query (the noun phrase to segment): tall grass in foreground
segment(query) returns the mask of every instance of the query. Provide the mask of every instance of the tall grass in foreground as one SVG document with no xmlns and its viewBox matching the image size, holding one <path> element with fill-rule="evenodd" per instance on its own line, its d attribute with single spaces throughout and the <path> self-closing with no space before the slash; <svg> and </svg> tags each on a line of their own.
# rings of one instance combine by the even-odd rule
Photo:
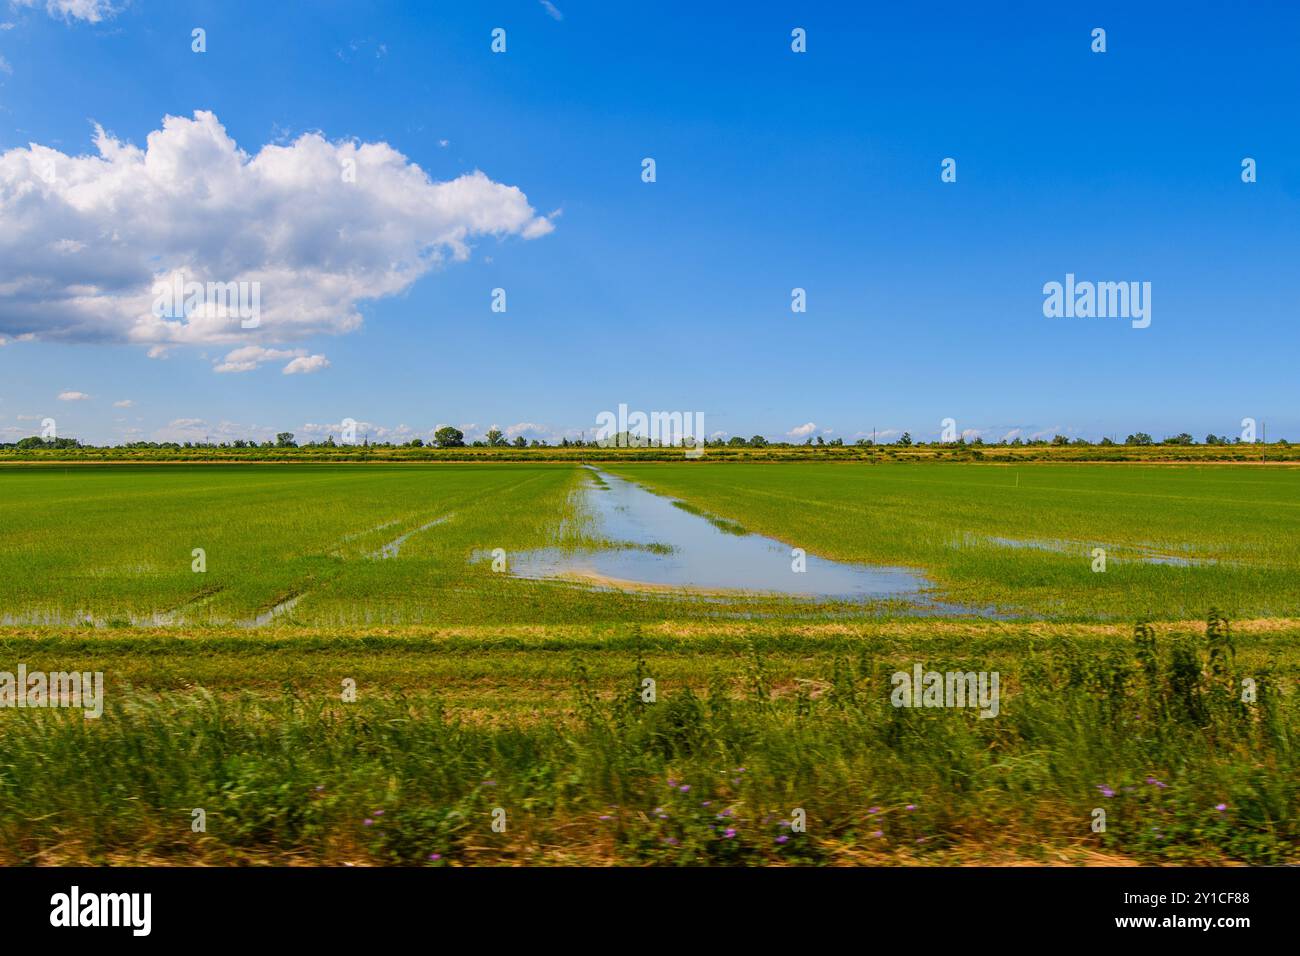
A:
<svg viewBox="0 0 1300 956">
<path fill-rule="evenodd" d="M 1078 858 L 1088 852 L 1143 861 L 1276 863 L 1296 860 L 1300 830 L 1297 696 L 1280 694 L 1266 672 L 1254 672 L 1257 700 L 1243 703 L 1227 622 L 1213 614 L 1205 634 L 1162 641 L 1140 623 L 1130 645 L 1098 650 L 1066 642 L 1028 656 L 996 719 L 980 719 L 973 710 L 915 710 L 890 706 L 890 674 L 915 663 L 868 647 L 833 659 L 828 673 L 808 690 L 776 697 L 759 654 L 733 671 L 717 670 L 702 693 L 660 689 L 657 703 L 642 702 L 643 661 L 631 661 L 621 687 L 598 687 L 575 658 L 573 707 L 564 717 L 497 724 L 461 722 L 431 697 L 364 697 L 356 704 L 301 699 L 290 688 L 278 699 L 220 698 L 203 692 L 118 698 L 98 722 L 64 711 L 0 711 L 0 862 L 291 862 L 431 865 L 501 863 L 763 864 L 910 863 Z M 927 669 L 965 669 L 960 661 L 927 660 Z M 190 827 L 196 807 L 206 811 L 206 833 Z M 1095 809 L 1105 810 L 1105 832 L 1092 831 Z M 505 810 L 505 832 L 491 828 L 496 808 Z M 798 832 L 796 809 L 806 812 L 807 832 Z"/>
</svg>

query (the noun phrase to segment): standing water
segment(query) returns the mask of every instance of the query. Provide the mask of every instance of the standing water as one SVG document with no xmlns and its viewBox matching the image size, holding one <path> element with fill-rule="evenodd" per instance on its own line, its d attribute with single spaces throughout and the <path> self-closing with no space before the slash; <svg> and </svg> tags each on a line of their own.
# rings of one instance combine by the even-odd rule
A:
<svg viewBox="0 0 1300 956">
<path fill-rule="evenodd" d="M 552 547 L 511 555 L 510 571 L 517 576 L 536 579 L 578 579 L 604 586 L 630 588 L 680 588 L 703 592 L 732 591 L 772 593 L 815 598 L 850 600 L 881 600 L 917 595 L 929 585 L 923 578 L 904 569 L 843 563 L 808 555 L 804 560 L 805 571 L 794 571 L 796 559 L 790 545 L 746 531 L 735 523 L 694 512 L 682 503 L 655 494 L 625 479 L 595 471 L 598 481 L 582 491 L 597 523 L 596 534 L 620 546 L 596 550 L 570 551 Z"/>
</svg>

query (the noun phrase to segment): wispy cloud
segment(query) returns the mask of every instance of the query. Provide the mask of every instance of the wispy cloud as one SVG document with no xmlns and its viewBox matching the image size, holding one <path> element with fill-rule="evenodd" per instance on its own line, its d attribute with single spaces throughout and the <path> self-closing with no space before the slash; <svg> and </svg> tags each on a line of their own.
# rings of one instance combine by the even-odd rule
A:
<svg viewBox="0 0 1300 956">
<path fill-rule="evenodd" d="M 323 355 L 317 354 L 295 358 L 283 368 L 282 373 L 286 375 L 299 374 L 310 374 L 330 367 L 331 362 Z"/>
<path fill-rule="evenodd" d="M 558 22 L 563 21 L 564 17 L 563 13 L 549 0 L 540 0 L 540 4 L 544 9 L 548 15 Z"/>
<path fill-rule="evenodd" d="M 43 5 L 49 16 L 61 18 L 67 22 L 77 20 L 92 23 L 97 23 L 115 16 L 122 8 L 109 0 L 11 0 L 14 6 L 31 8 Z"/>
</svg>

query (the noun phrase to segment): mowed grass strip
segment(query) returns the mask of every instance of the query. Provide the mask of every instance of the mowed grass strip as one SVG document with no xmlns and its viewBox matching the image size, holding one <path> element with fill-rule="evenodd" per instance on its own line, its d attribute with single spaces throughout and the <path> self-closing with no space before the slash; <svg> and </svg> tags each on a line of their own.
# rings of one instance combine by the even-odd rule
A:
<svg viewBox="0 0 1300 956">
<path fill-rule="evenodd" d="M 105 713 L 94 721 L 73 710 L 0 710 L 0 863 L 290 863 L 442 865 L 581 863 L 680 864 L 911 864 L 982 862 L 1294 863 L 1300 840 L 1300 765 L 1293 743 L 1300 728 L 1293 629 L 1238 627 L 1226 658 L 1203 626 L 1162 626 L 1145 643 L 1121 632 L 1059 627 L 1047 642 L 1041 626 L 938 633 L 772 633 L 673 635 L 661 630 L 584 633 L 566 651 L 557 634 L 488 635 L 366 635 L 372 646 L 331 648 L 318 635 L 245 642 L 224 654 L 208 636 L 171 642 L 213 658 L 186 668 L 217 689 L 174 690 L 166 663 L 144 663 L 158 637 L 34 636 L 7 639 L 2 652 L 39 664 L 130 669 L 134 691 L 110 675 Z M 918 663 L 933 671 L 1002 669 L 1004 691 L 997 716 L 985 720 L 972 708 L 893 707 L 891 673 Z M 342 699 L 337 677 L 356 674 L 356 701 Z M 206 832 L 191 829 L 195 807 L 206 811 Z M 1240 694 L 1247 677 L 1259 688 L 1250 704 Z M 491 829 L 498 809 L 508 814 L 505 833 Z M 1098 807 L 1106 811 L 1106 831 L 1091 828 Z M 657 682 L 654 701 L 644 698 L 646 677 Z M 797 809 L 807 818 L 806 831 L 793 829 Z"/>
</svg>

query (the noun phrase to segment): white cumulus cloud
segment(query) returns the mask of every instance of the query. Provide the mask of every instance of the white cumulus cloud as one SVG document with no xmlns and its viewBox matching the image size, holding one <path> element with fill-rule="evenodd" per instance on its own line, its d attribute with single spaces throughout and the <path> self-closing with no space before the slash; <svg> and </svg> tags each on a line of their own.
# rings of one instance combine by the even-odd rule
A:
<svg viewBox="0 0 1300 956">
<path fill-rule="evenodd" d="M 811 422 L 806 423 L 795 427 L 786 433 L 788 437 L 798 438 L 805 437 L 813 433 L 817 427 L 815 423 Z"/>
<path fill-rule="evenodd" d="M 481 237 L 540 238 L 554 228 L 549 218 L 537 215 L 520 188 L 495 182 L 479 170 L 439 183 L 388 144 L 328 140 L 318 133 L 306 133 L 288 145 L 267 144 L 252 156 L 239 148 L 213 113 L 199 110 L 192 118 L 167 116 L 141 149 L 95 127 L 96 155 L 71 156 L 37 143 L 0 153 L 0 335 L 31 335 L 49 341 L 135 343 L 149 347 L 154 358 L 179 345 L 265 346 L 355 330 L 363 323 L 358 304 L 398 294 L 444 262 L 468 260 L 472 241 Z M 198 308 L 157 308 L 163 289 L 177 280 L 230 290 Z M 257 301 L 258 321 L 250 324 L 228 306 L 238 290 L 243 302 Z"/>
<path fill-rule="evenodd" d="M 65 391 L 60 393 L 57 397 L 59 401 L 80 401 L 89 400 L 91 396 L 83 392 L 77 391 Z"/>
<path fill-rule="evenodd" d="M 237 373 L 255 370 L 263 363 L 285 359 L 289 359 L 306 355 L 305 350 L 279 350 L 256 346 L 246 346 L 231 351 L 220 361 L 214 364 L 214 371 L 218 373 Z"/>
</svg>

